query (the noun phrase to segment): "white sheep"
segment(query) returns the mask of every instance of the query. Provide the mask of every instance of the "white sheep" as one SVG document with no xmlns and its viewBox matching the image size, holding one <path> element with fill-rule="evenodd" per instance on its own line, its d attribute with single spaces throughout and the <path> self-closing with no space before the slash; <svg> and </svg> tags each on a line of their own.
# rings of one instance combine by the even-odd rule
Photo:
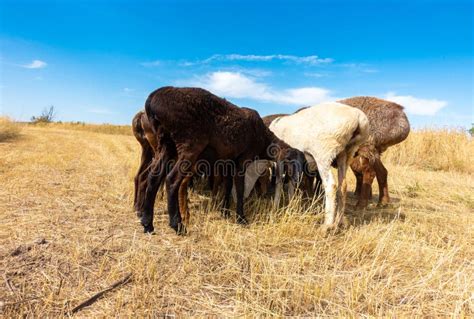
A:
<svg viewBox="0 0 474 319">
<path fill-rule="evenodd" d="M 325 190 L 325 216 L 324 229 L 336 228 L 340 222 L 345 222 L 343 216 L 345 205 L 346 187 L 346 172 L 352 158 L 360 145 L 367 139 L 369 130 L 369 123 L 365 114 L 358 109 L 336 102 L 328 102 L 307 108 L 293 114 L 275 119 L 270 125 L 270 130 L 278 137 L 291 146 L 305 153 L 307 159 L 315 161 L 322 179 Z M 334 160 L 337 165 L 338 175 L 338 182 L 337 187 L 331 169 Z M 280 179 L 277 183 L 276 195 L 277 203 L 281 192 L 282 184 Z"/>
</svg>

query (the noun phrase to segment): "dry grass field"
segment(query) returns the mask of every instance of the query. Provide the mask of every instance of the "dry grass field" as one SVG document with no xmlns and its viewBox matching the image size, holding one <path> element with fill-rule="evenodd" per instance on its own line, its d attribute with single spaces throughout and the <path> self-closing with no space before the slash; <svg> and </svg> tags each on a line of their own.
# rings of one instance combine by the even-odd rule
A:
<svg viewBox="0 0 474 319">
<path fill-rule="evenodd" d="M 19 136 L 20 132 L 20 126 L 15 124 L 12 120 L 7 117 L 0 117 L 0 143 L 3 142 L 13 139 Z"/>
<path fill-rule="evenodd" d="M 20 130 L 10 123 L 17 133 L 0 142 L 0 315 L 4 317 L 53 317 L 70 316 L 75 306 L 130 274 L 129 281 L 106 293 L 95 302 L 73 314 L 79 317 L 245 316 L 434 317 L 474 317 L 474 143 L 463 132 L 428 130 L 413 132 L 406 142 L 389 150 L 386 155 L 392 204 L 386 208 L 376 208 L 374 202 L 364 211 L 353 211 L 354 197 L 350 195 L 348 211 L 351 226 L 335 235 L 322 236 L 318 229 L 321 222 L 320 203 L 307 203 L 297 199 L 278 211 L 271 211 L 269 200 L 253 198 L 246 204 L 250 225 L 243 227 L 221 218 L 218 210 L 211 204 L 207 193 L 191 193 L 191 226 L 187 236 L 177 236 L 167 225 L 167 215 L 163 199 L 156 202 L 155 235 L 144 235 L 132 208 L 133 178 L 139 163 L 139 146 L 131 134 L 106 127 L 78 128 L 67 124 L 39 126 L 24 125 Z M 353 174 L 349 171 L 351 192 L 354 184 Z M 374 200 L 379 193 L 374 182 Z"/>
</svg>

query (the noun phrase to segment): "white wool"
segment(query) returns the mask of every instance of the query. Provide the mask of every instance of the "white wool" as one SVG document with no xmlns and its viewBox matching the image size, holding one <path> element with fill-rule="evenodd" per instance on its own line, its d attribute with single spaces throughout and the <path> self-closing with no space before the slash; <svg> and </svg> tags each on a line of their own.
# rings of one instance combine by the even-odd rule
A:
<svg viewBox="0 0 474 319">
<path fill-rule="evenodd" d="M 271 123 L 270 128 L 276 136 L 295 148 L 314 158 L 319 170 L 325 188 L 326 204 L 325 208 L 326 212 L 325 224 L 333 224 L 336 220 L 336 193 L 340 191 L 342 181 L 345 181 L 345 173 L 349 164 L 347 159 L 351 159 L 358 148 L 368 137 L 369 124 L 366 115 L 358 109 L 336 102 L 328 102 L 307 108 L 291 115 L 278 118 Z M 337 189 L 333 178 L 331 170 L 331 164 L 335 159 L 340 167 Z"/>
<path fill-rule="evenodd" d="M 364 113 L 356 108 L 350 107 L 340 103 L 334 102 L 329 102 L 310 107 L 291 115 L 275 119 L 270 126 L 270 130 L 274 132 L 276 136 L 283 140 L 291 146 L 311 155 L 316 159 L 315 153 L 319 160 L 325 162 L 334 160 L 336 156 L 344 150 L 349 143 L 355 130 L 360 126 L 361 134 L 367 136 L 368 130 L 368 119 Z M 360 142 L 353 145 L 356 147 L 360 145 Z M 366 133 L 363 132 L 364 128 Z"/>
</svg>

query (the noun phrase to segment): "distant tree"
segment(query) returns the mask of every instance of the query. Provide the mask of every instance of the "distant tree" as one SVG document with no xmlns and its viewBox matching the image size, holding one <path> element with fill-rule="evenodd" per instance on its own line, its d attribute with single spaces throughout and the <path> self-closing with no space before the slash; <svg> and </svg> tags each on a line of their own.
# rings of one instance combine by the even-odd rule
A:
<svg viewBox="0 0 474 319">
<path fill-rule="evenodd" d="M 56 111 L 54 106 L 52 104 L 49 108 L 47 107 L 43 109 L 42 113 L 38 116 L 32 116 L 31 118 L 31 122 L 34 123 L 49 123 L 53 122 L 53 121 L 56 116 Z"/>
<path fill-rule="evenodd" d="M 469 131 L 470 135 L 474 137 L 474 123 L 471 123 L 471 128 L 467 131 Z"/>
</svg>

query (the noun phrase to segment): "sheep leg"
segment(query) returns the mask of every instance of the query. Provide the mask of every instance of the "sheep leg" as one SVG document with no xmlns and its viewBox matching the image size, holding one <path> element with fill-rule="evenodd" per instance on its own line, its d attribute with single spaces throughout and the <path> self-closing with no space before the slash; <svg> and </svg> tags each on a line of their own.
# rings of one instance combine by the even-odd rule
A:
<svg viewBox="0 0 474 319">
<path fill-rule="evenodd" d="M 337 156 L 338 183 L 337 190 L 337 201 L 338 205 L 337 210 L 336 225 L 343 224 L 345 227 L 348 223 L 344 215 L 345 211 L 347 188 L 346 176 L 349 163 L 348 162 L 348 157 L 346 151 Z"/>
<path fill-rule="evenodd" d="M 268 190 L 268 186 L 270 182 L 270 171 L 268 168 L 263 175 L 259 177 L 258 181 L 259 183 L 259 194 L 263 196 L 264 196 L 267 194 Z"/>
<path fill-rule="evenodd" d="M 140 215 L 141 223 L 144 228 L 144 232 L 149 233 L 154 231 L 153 223 L 154 205 L 157 193 L 160 187 L 163 183 L 163 180 L 166 175 L 165 168 L 169 158 L 165 149 L 164 151 L 159 159 L 154 159 L 150 167 L 150 171 L 147 178 L 147 185 L 141 211 Z"/>
<path fill-rule="evenodd" d="M 303 175 L 302 184 L 302 188 L 306 197 L 311 198 L 313 197 L 314 193 L 313 194 L 314 177 L 304 173 Z"/>
<path fill-rule="evenodd" d="M 356 188 L 354 192 L 354 193 L 356 196 L 360 196 L 361 191 L 362 187 L 363 175 L 362 173 L 356 170 L 355 170 L 351 167 L 354 174 L 356 178 Z"/>
<path fill-rule="evenodd" d="M 185 230 L 183 226 L 182 221 L 181 215 L 179 209 L 179 189 L 185 177 L 187 177 L 181 168 L 184 161 L 181 159 L 176 162 L 176 164 L 166 178 L 167 194 L 167 205 L 169 217 L 169 226 L 175 230 L 179 234 L 183 234 Z"/>
<path fill-rule="evenodd" d="M 364 168 L 363 173 L 361 191 L 359 195 L 358 202 L 356 206 L 356 209 L 362 209 L 366 207 L 367 207 L 371 191 L 372 184 L 375 177 L 375 172 L 371 165 L 368 165 L 368 166 Z"/>
<path fill-rule="evenodd" d="M 293 198 L 296 190 L 296 186 L 294 182 L 291 179 L 288 183 L 288 190 L 287 188 L 288 194 L 288 199 L 290 202 Z"/>
<path fill-rule="evenodd" d="M 193 161 L 189 160 L 182 156 L 176 163 L 174 167 L 166 178 L 167 192 L 168 190 L 167 202 L 169 218 L 169 226 L 175 230 L 177 234 L 181 235 L 186 233 L 186 227 L 189 221 L 188 198 L 187 199 L 189 182 L 192 180 L 193 175 L 190 168 L 193 166 Z"/>
<path fill-rule="evenodd" d="M 143 207 L 144 199 L 146 191 L 147 185 L 148 176 L 150 172 L 151 167 L 151 163 L 149 163 L 148 167 L 145 168 L 139 175 L 135 177 L 135 182 L 136 187 L 135 192 L 136 193 L 134 207 L 138 217 L 142 217 L 139 215 L 141 214 L 140 207 Z"/>
<path fill-rule="evenodd" d="M 188 196 L 187 198 L 188 190 L 188 186 L 189 184 L 192 179 L 192 175 L 187 175 L 183 180 L 179 188 L 179 204 L 181 216 L 182 221 L 185 227 L 189 226 L 189 221 L 190 217 L 188 203 Z"/>
<path fill-rule="evenodd" d="M 146 144 L 145 145 L 141 144 L 142 148 L 141 161 L 136 175 L 134 179 L 134 209 L 138 212 L 138 204 L 139 198 L 142 194 L 144 190 L 142 185 L 144 184 L 142 180 L 146 180 L 146 176 L 148 175 L 148 169 L 153 159 L 153 152 L 150 146 Z"/>
<path fill-rule="evenodd" d="M 175 230 L 177 234 L 186 234 L 186 229 L 182 221 L 180 210 L 180 203 L 179 190 L 184 180 L 192 177 L 192 169 L 197 159 L 206 146 L 204 145 L 194 145 L 190 148 L 185 144 L 177 144 L 178 154 L 178 159 L 173 168 L 166 178 L 166 183 L 168 192 L 167 197 L 167 202 L 169 218 L 169 226 Z M 187 192 L 182 191 L 183 198 L 181 198 L 181 202 L 185 203 L 187 200 Z M 188 180 L 185 186 L 187 187 Z"/>
<path fill-rule="evenodd" d="M 283 193 L 283 182 L 282 178 L 283 170 L 283 164 L 282 162 L 278 162 L 277 161 L 275 169 L 274 167 L 275 185 L 275 193 L 273 203 L 275 208 L 278 208 L 280 203 L 281 197 Z"/>
<path fill-rule="evenodd" d="M 230 215 L 229 206 L 230 208 L 230 198 L 232 190 L 232 182 L 233 180 L 231 175 L 222 177 L 222 175 L 220 183 L 222 184 L 222 178 L 224 178 L 224 197 L 223 206 L 221 210 L 221 213 L 224 218 L 228 218 Z"/>
<path fill-rule="evenodd" d="M 333 174 L 332 175 L 330 163 L 317 163 L 322 180 L 325 191 L 325 219 L 324 224 L 327 229 L 331 228 L 335 226 L 336 208 L 336 186 Z"/>
<path fill-rule="evenodd" d="M 312 182 L 312 186 L 313 184 L 314 183 L 314 193 L 317 197 L 318 196 L 321 194 L 323 186 L 323 181 L 321 176 L 319 170 L 316 170 L 314 174 L 315 174 L 315 181 L 316 182 Z"/>
<path fill-rule="evenodd" d="M 236 202 L 237 222 L 240 224 L 248 224 L 248 222 L 245 217 L 244 212 L 244 200 L 245 170 L 242 170 L 242 166 L 243 165 L 239 164 L 239 168 L 234 176 L 234 183 L 236 191 L 236 195 L 237 199 Z"/>
<path fill-rule="evenodd" d="M 379 201 L 378 205 L 381 206 L 388 204 L 390 201 L 387 180 L 388 172 L 381 161 L 379 157 L 375 161 L 374 166 L 379 187 Z"/>
</svg>

